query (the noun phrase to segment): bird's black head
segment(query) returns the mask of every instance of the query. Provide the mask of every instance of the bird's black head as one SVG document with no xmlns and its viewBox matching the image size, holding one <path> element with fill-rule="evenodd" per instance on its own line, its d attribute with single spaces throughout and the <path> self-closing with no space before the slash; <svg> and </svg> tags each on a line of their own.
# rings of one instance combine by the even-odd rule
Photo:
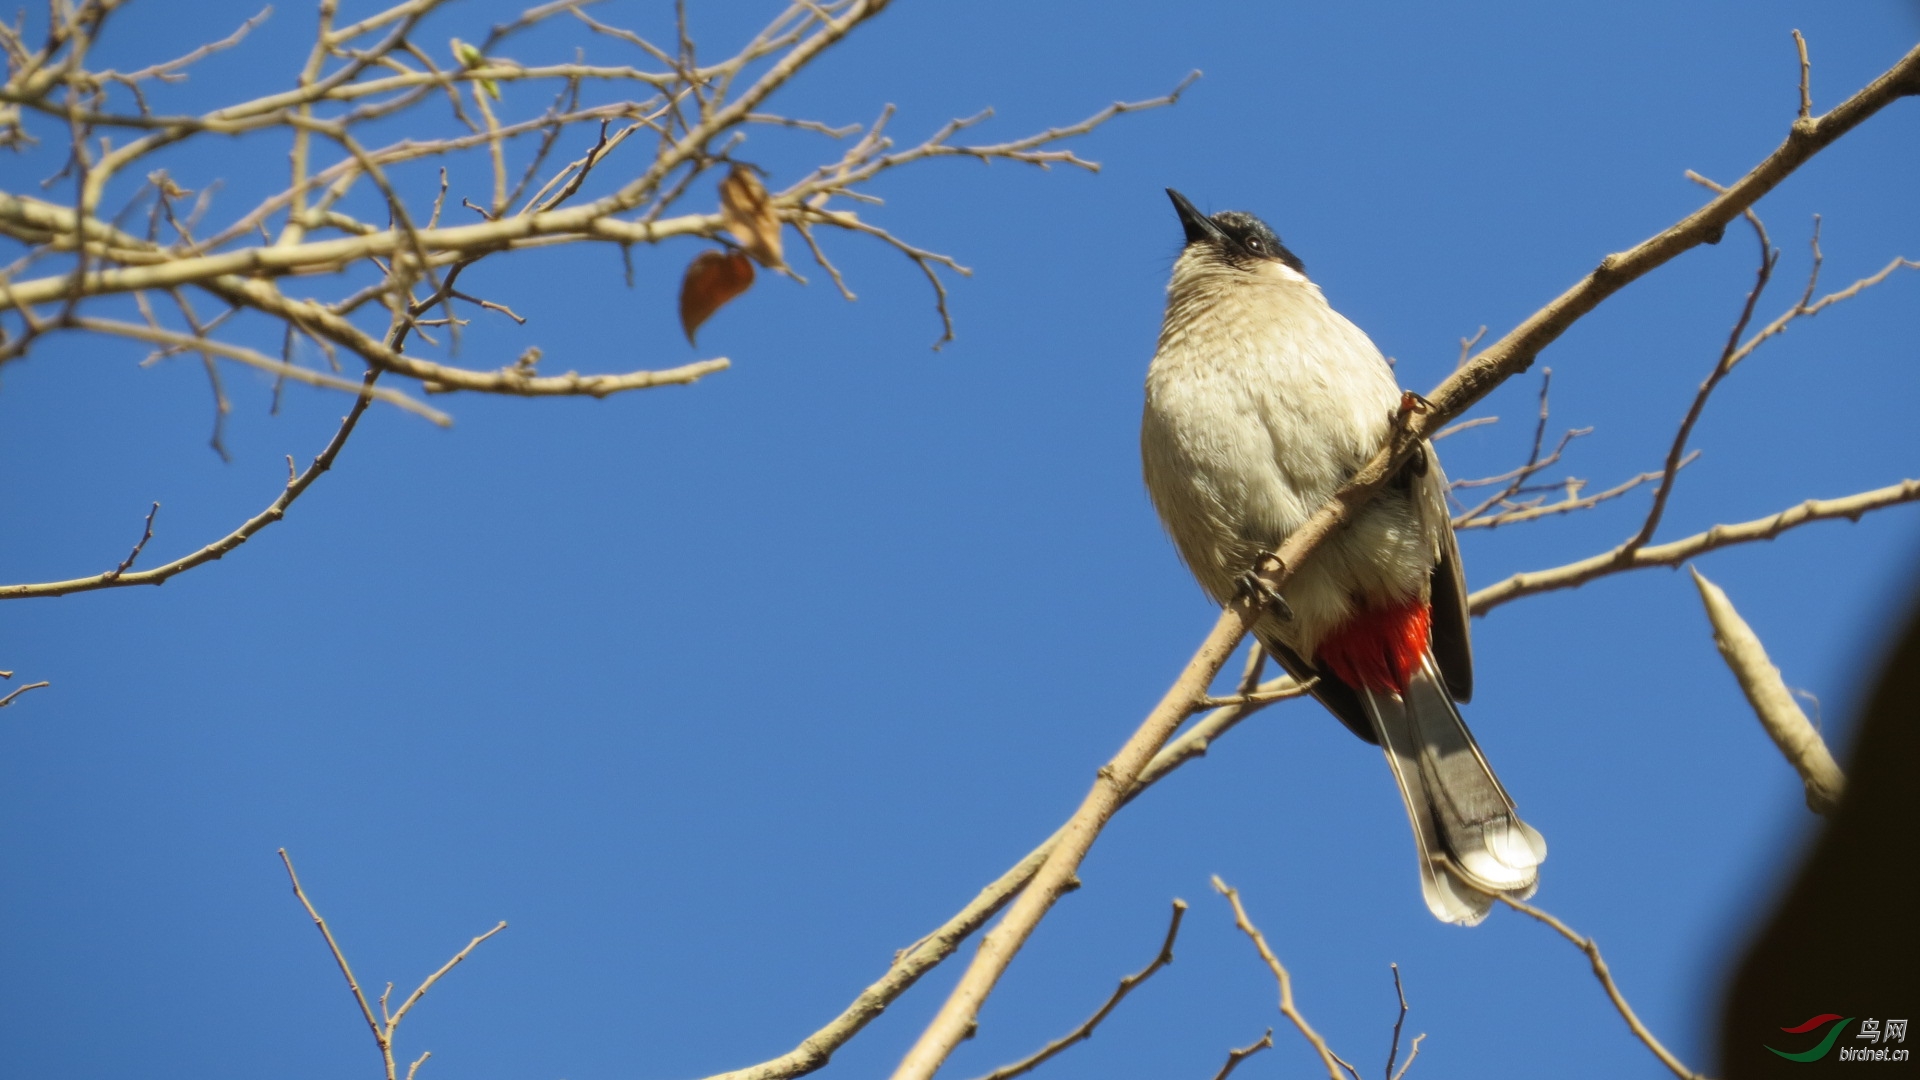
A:
<svg viewBox="0 0 1920 1080">
<path fill-rule="evenodd" d="M 1253 214 L 1237 211 L 1224 211 L 1209 217 L 1201 214 L 1185 196 L 1170 188 L 1166 190 L 1183 224 L 1187 245 L 1204 244 L 1216 249 L 1218 256 L 1233 265 L 1249 268 L 1262 261 L 1277 262 L 1304 276 L 1304 265 L 1280 240 L 1271 228 Z"/>
</svg>

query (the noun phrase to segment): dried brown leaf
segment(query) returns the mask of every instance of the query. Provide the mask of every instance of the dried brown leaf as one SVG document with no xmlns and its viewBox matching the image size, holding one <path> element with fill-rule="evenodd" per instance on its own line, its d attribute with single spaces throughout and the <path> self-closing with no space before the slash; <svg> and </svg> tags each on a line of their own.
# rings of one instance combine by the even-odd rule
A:
<svg viewBox="0 0 1920 1080">
<path fill-rule="evenodd" d="M 781 225 L 764 186 L 751 168 L 736 164 L 720 186 L 722 218 L 725 227 L 740 243 L 745 250 L 764 266 L 777 269 L 784 266 L 781 238 Z"/>
<path fill-rule="evenodd" d="M 746 291 L 753 284 L 755 273 L 751 260 L 741 253 L 706 250 L 691 262 L 684 277 L 680 297 L 680 315 L 683 328 L 689 342 L 693 342 L 698 328 L 719 308 Z"/>
</svg>

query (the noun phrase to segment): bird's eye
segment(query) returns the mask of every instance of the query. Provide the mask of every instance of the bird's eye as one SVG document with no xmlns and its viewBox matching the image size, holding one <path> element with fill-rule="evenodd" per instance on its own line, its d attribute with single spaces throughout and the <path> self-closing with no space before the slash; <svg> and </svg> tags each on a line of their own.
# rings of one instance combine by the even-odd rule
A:
<svg viewBox="0 0 1920 1080">
<path fill-rule="evenodd" d="M 1266 253 L 1266 247 L 1261 237 L 1253 236 L 1246 239 L 1245 245 L 1249 251 L 1257 255 Z"/>
</svg>

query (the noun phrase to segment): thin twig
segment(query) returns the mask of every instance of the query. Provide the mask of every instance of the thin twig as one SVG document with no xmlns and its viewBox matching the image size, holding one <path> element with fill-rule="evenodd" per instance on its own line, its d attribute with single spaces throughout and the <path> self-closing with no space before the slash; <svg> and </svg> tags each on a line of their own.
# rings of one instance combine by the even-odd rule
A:
<svg viewBox="0 0 1920 1080">
<path fill-rule="evenodd" d="M 1236 687 L 1236 697 L 1243 701 L 1258 692 L 1266 658 L 1266 650 L 1256 641 L 1249 649 L 1242 675 Z"/>
<path fill-rule="evenodd" d="M 793 1050 L 767 1061 L 712 1076 L 706 1080 L 789 1080 L 825 1066 L 835 1051 L 856 1036 L 929 971 L 955 953 L 961 945 L 1026 888 L 1062 838 L 1064 828 L 1050 836 L 982 890 L 969 903 L 938 928 L 897 953 L 885 974 L 864 990 L 840 1014 L 801 1041 Z M 1126 798 L 1130 801 L 1182 766 L 1205 755 L 1213 743 L 1266 705 L 1254 704 L 1215 710 L 1195 723 L 1157 754 L 1141 773 Z M 1262 691 L 1276 690 L 1292 681 L 1283 676 L 1260 686 Z"/>
<path fill-rule="evenodd" d="M 287 378 L 314 386 L 365 394 L 375 399 L 389 403 L 444 427 L 452 425 L 452 417 L 401 392 L 384 387 L 364 387 L 360 384 L 296 365 L 289 365 L 257 351 L 215 340 L 114 320 L 85 316 L 74 316 L 66 321 L 71 327 L 181 349 L 209 352 Z"/>
<path fill-rule="evenodd" d="M 1761 253 L 1755 283 L 1746 296 L 1739 315 L 1711 372 L 1700 386 L 1672 441 L 1663 471 L 1649 510 L 1640 529 L 1621 549 L 1629 554 L 1650 542 L 1661 521 L 1692 431 L 1703 412 L 1708 399 L 1715 389 L 1733 369 L 1740 357 L 1741 340 L 1777 264 L 1780 252 L 1772 246 L 1764 225 L 1749 207 L 1742 214 L 1754 230 Z"/>
<path fill-rule="evenodd" d="M 1471 357 L 1473 348 L 1485 337 L 1488 327 L 1483 323 L 1472 336 L 1460 338 L 1460 348 L 1456 368 L 1463 367 Z"/>
<path fill-rule="evenodd" d="M 1810 92 L 1810 64 L 1806 41 L 1798 28 L 1791 31 L 1797 49 L 1800 72 L 1799 85 L 1799 108 L 1798 117 L 1803 120 L 1810 119 L 1812 114 L 1812 104 Z"/>
<path fill-rule="evenodd" d="M 1269 1027 L 1261 1039 L 1244 1047 L 1229 1050 L 1227 1060 L 1212 1080 L 1226 1080 L 1242 1061 L 1256 1053 L 1273 1047 L 1272 1028 Z"/>
<path fill-rule="evenodd" d="M 477 946 L 506 928 L 504 920 L 488 931 L 474 938 L 452 958 L 424 980 L 399 1008 L 389 1015 L 387 1005 L 393 986 L 390 982 L 378 998 L 379 1018 L 361 988 L 344 954 L 323 918 L 304 892 L 287 851 L 283 848 L 277 851 L 286 869 L 295 894 L 322 934 L 335 961 L 342 972 L 369 1026 L 382 1059 L 387 1080 L 399 1080 L 398 1065 L 393 1053 L 393 1045 L 398 1026 L 408 1013 L 439 980 L 468 957 Z M 409 1066 L 405 1075 L 410 1080 L 430 1054 L 424 1053 Z"/>
<path fill-rule="evenodd" d="M 1331 1080 L 1359 1080 L 1357 1071 L 1335 1053 L 1299 1011 L 1294 1002 L 1291 976 L 1272 950 L 1261 932 L 1251 921 L 1246 913 L 1237 890 L 1225 884 L 1218 875 L 1211 878 L 1214 888 L 1228 900 L 1234 913 L 1236 926 L 1252 941 L 1259 955 L 1276 979 L 1279 993 L 1279 1010 L 1296 1028 L 1317 1053 Z M 1342 1069 L 1346 1070 L 1347 1076 L 1342 1076 Z"/>
<path fill-rule="evenodd" d="M 1643 1024 L 1619 990 L 1594 940 L 1580 935 L 1554 916 L 1538 908 L 1504 895 L 1495 895 L 1495 899 L 1551 927 L 1578 948 L 1588 957 L 1594 975 L 1633 1034 L 1670 1070 L 1681 1080 L 1707 1080 L 1704 1076 L 1691 1070 L 1668 1050 Z"/>
<path fill-rule="evenodd" d="M 1492 525 L 1515 520 L 1514 515 L 1539 508 L 1540 499 L 1528 505 L 1517 505 L 1513 501 L 1517 496 L 1540 489 L 1529 486 L 1529 482 L 1541 472 L 1557 464 L 1573 440 L 1592 434 L 1592 427 L 1571 429 L 1564 433 L 1551 453 L 1543 458 L 1544 435 L 1550 415 L 1550 387 L 1552 368 L 1544 368 L 1542 373 L 1537 422 L 1529 455 L 1522 465 L 1505 473 L 1484 478 L 1455 480 L 1448 485 L 1449 499 L 1457 491 L 1500 484 L 1506 486 L 1453 518 L 1455 529 L 1481 525 L 1495 506 L 1502 508 Z M 1572 505 L 1578 498 L 1579 483 L 1570 479 L 1566 484 L 1566 506 L 1559 507 L 1557 512 L 1583 508 Z M 1445 434 L 1463 425 L 1456 426 L 1437 434 Z"/>
<path fill-rule="evenodd" d="M 453 957 L 423 981 L 392 1015 L 387 1027 L 389 1039 L 407 1014 L 441 978 L 462 962 L 482 943 L 507 928 L 508 923 L 503 920 L 484 933 L 475 937 Z"/>
<path fill-rule="evenodd" d="M 1204 696 L 1198 702 L 1199 708 L 1216 709 L 1250 705 L 1264 705 L 1301 696 L 1311 691 L 1311 683 L 1286 686 L 1272 691 L 1242 691 L 1228 697 Z"/>
<path fill-rule="evenodd" d="M 1425 1032 L 1415 1036 L 1410 1045 L 1408 1056 L 1401 1066 L 1400 1070 L 1394 1074 L 1391 1080 L 1402 1080 L 1417 1057 L 1422 1043 L 1427 1036 Z"/>
<path fill-rule="evenodd" d="M 1454 527 L 1461 530 L 1479 528 L 1488 529 L 1535 520 L 1544 517 L 1587 509 L 1625 494 L 1644 484 L 1658 479 L 1665 474 L 1661 470 L 1636 475 L 1615 486 L 1590 495 L 1582 495 L 1586 482 L 1569 478 L 1565 483 L 1565 495 L 1560 499 L 1550 503 L 1537 501 L 1531 505 L 1516 506 L 1498 512 L 1470 518 L 1464 513 L 1454 518 Z M 1683 469 L 1699 457 L 1700 451 L 1695 449 L 1678 463 Z"/>
<path fill-rule="evenodd" d="M 745 118 L 746 122 L 786 127 L 818 133 L 836 139 L 842 139 L 859 133 L 863 127 L 857 123 L 839 126 L 833 126 L 819 121 L 793 118 L 767 113 L 751 113 Z"/>
<path fill-rule="evenodd" d="M 11 692 L 0 698 L 0 709 L 9 706 L 19 697 L 29 691 L 52 685 L 49 681 L 43 680 L 32 683 L 22 685 Z"/>
<path fill-rule="evenodd" d="M 1500 422 L 1498 416 L 1485 416 L 1462 421 L 1436 432 L 1430 441 L 1436 442 L 1463 431 Z"/>
<path fill-rule="evenodd" d="M 131 568 L 146 545 L 152 539 L 154 518 L 160 506 L 159 501 L 154 501 L 145 519 L 143 535 L 136 543 L 126 558 L 115 568 L 104 575 L 108 580 L 115 580 Z"/>
<path fill-rule="evenodd" d="M 287 872 L 294 893 L 322 935 L 332 956 L 349 986 L 351 993 L 383 1054 L 387 1048 L 387 1038 L 345 955 L 324 919 L 304 892 L 289 855 L 284 847 L 277 851 Z"/>
<path fill-rule="evenodd" d="M 1090 1038 L 1099 1024 L 1137 987 L 1174 959 L 1173 948 L 1188 906 L 1183 900 L 1175 899 L 1172 905 L 1172 915 L 1160 950 L 1146 967 L 1121 979 L 1117 988 L 1102 1006 L 1070 1033 L 1051 1042 L 1026 1058 L 999 1068 L 984 1076 L 979 1080 L 1007 1080 L 1030 1071 L 1077 1043 Z"/>
<path fill-rule="evenodd" d="M 148 78 L 170 81 L 182 78 L 181 69 L 188 67 L 213 54 L 236 46 L 253 30 L 266 21 L 272 12 L 272 7 L 264 7 L 225 38 L 204 44 L 178 58 L 129 73 L 105 72 L 98 77 L 135 84 Z"/>
<path fill-rule="evenodd" d="M 858 299 L 847 285 L 840 271 L 825 254 L 813 233 L 809 223 L 804 221 L 795 221 L 795 227 L 807 244 L 816 263 L 826 271 L 841 296 L 850 303 Z"/>
<path fill-rule="evenodd" d="M 1579 586 L 1602 577 L 1652 566 L 1676 567 L 1702 553 L 1739 544 L 1772 539 L 1789 530 L 1809 523 L 1842 518 L 1856 522 L 1863 514 L 1920 500 L 1920 479 L 1911 479 L 1889 486 L 1830 500 L 1811 499 L 1772 515 L 1740 523 L 1716 525 L 1706 531 L 1660 545 L 1645 547 L 1622 555 L 1619 548 L 1550 569 L 1520 573 L 1472 593 L 1469 599 L 1470 609 L 1476 616 L 1522 597 Z"/>
<path fill-rule="evenodd" d="M 90 577 L 42 583 L 0 586 L 0 600 L 63 595 L 103 588 L 161 584 L 179 573 L 221 558 L 268 526 L 284 518 L 287 510 L 321 475 L 328 471 L 373 399 L 372 393 L 378 370 L 368 372 L 361 393 L 326 446 L 299 476 L 290 476 L 283 491 L 263 510 L 231 533 L 189 555 L 149 570 L 94 575 Z"/>
<path fill-rule="evenodd" d="M 1404 1021 L 1409 1011 L 1400 974 L 1397 963 L 1390 963 L 1399 1009 L 1393 1027 L 1389 1053 L 1383 1073 L 1384 1080 L 1394 1080 L 1394 1064 L 1398 1053 Z M 1413 1060 L 1410 1054 L 1409 1063 Z"/>
<path fill-rule="evenodd" d="M 936 350 L 954 339 L 954 327 L 948 304 L 948 294 L 935 266 L 943 266 L 963 276 L 971 276 L 972 271 L 950 257 L 909 244 L 885 229 L 867 222 L 851 212 L 822 210 L 808 206 L 803 209 L 809 220 L 832 224 L 847 230 L 866 234 L 878 238 L 908 257 L 922 272 L 935 294 L 936 310 L 942 326 L 942 335 L 933 345 Z"/>
</svg>

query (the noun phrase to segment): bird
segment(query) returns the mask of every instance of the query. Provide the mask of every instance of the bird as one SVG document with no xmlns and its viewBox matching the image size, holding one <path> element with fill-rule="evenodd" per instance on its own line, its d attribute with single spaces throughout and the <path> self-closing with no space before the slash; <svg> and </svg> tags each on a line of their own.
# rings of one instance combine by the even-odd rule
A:
<svg viewBox="0 0 1920 1080">
<path fill-rule="evenodd" d="M 1386 444 L 1404 398 L 1391 366 L 1364 331 L 1333 309 L 1293 253 L 1259 217 L 1235 210 L 1205 216 L 1185 196 L 1168 188 L 1186 238 L 1171 273 L 1163 324 L 1146 378 L 1141 444 L 1145 484 L 1164 528 L 1203 590 L 1222 606 L 1253 594 L 1263 605 L 1252 632 L 1261 647 L 1358 737 L 1381 746 L 1413 827 L 1424 903 L 1438 920 L 1459 925 L 1477 925 L 1500 897 L 1524 899 L 1534 894 L 1547 844 L 1522 820 L 1455 706 L 1472 697 L 1473 677 L 1465 580 L 1446 501 L 1447 483 L 1431 442 L 1423 442 L 1408 463 L 1274 594 L 1254 573 L 1262 562 Z"/>
</svg>

